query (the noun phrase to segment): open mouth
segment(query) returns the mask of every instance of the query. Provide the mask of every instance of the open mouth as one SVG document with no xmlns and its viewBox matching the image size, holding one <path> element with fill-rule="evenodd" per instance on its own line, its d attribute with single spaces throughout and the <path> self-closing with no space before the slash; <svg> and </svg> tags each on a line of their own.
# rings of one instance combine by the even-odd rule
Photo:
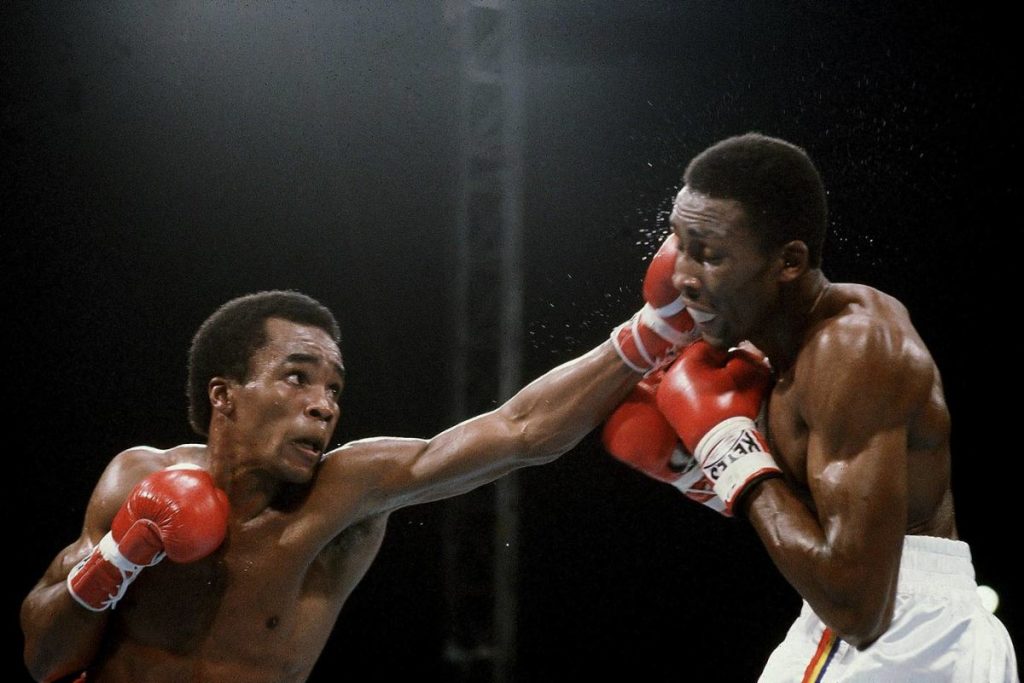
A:
<svg viewBox="0 0 1024 683">
<path fill-rule="evenodd" d="M 310 438 L 298 438 L 291 442 L 300 450 L 304 452 L 312 459 L 319 459 L 323 452 L 325 447 L 324 443 L 318 439 Z"/>
</svg>

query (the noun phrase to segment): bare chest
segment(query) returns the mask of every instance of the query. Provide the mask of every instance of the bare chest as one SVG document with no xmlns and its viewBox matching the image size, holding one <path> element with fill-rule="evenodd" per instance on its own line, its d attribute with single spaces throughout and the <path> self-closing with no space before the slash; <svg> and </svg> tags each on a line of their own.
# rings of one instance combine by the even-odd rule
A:
<svg viewBox="0 0 1024 683">
<path fill-rule="evenodd" d="M 242 671 L 251 667 L 280 672 L 280 679 L 313 665 L 345 600 L 363 575 L 379 548 L 383 528 L 379 534 L 358 525 L 347 530 L 326 544 L 303 517 L 275 514 L 241 524 L 233 524 L 223 547 L 208 559 L 183 566 L 167 562 L 145 570 L 126 595 L 124 608 L 118 606 L 117 628 L 122 639 L 165 652 L 171 657 L 194 661 L 236 662 Z"/>
</svg>

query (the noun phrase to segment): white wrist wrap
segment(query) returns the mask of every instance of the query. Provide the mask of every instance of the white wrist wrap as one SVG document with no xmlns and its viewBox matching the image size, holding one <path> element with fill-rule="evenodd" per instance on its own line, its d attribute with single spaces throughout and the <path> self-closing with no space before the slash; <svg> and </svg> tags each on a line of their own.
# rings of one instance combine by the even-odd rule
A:
<svg viewBox="0 0 1024 683">
<path fill-rule="evenodd" d="M 634 371 L 646 376 L 672 361 L 680 348 L 687 346 L 699 337 L 699 332 L 695 326 L 685 331 L 678 329 L 667 321 L 668 318 L 679 313 L 685 309 L 680 298 L 659 308 L 646 304 L 629 320 L 617 326 L 609 336 L 617 353 L 625 364 Z M 646 335 L 648 342 L 655 348 L 648 348 L 644 339 Z"/>
<path fill-rule="evenodd" d="M 720 422 L 705 435 L 697 445 L 696 456 L 706 476 L 713 482 L 715 492 L 725 503 L 727 510 L 731 511 L 735 500 L 751 482 L 766 474 L 781 472 L 768 450 L 763 438 L 756 428 L 754 421 L 746 417 L 733 417 Z"/>
<path fill-rule="evenodd" d="M 669 303 L 654 309 L 658 316 L 662 318 L 669 318 L 681 312 L 686 307 L 681 293 L 674 300 Z"/>
<path fill-rule="evenodd" d="M 70 572 L 66 580 L 67 589 L 72 598 L 81 605 L 90 611 L 99 612 L 115 606 L 125 593 L 128 587 L 144 567 L 155 565 L 165 557 L 165 553 L 161 552 L 156 555 L 151 563 L 144 565 L 138 565 L 133 563 L 121 554 L 117 542 L 113 539 L 112 532 L 107 532 L 93 551 L 79 562 Z M 102 559 L 117 569 L 120 574 L 121 580 L 114 588 L 113 592 L 108 594 L 99 607 L 90 604 L 81 598 L 73 588 L 73 580 L 94 558 L 97 553 Z"/>
<path fill-rule="evenodd" d="M 622 337 L 625 329 L 629 329 L 629 336 L 633 346 L 638 347 L 634 326 L 634 318 L 617 326 L 610 335 L 610 339 L 616 352 L 625 365 L 634 371 L 640 374 L 646 374 L 651 370 L 651 366 L 642 367 L 633 362 L 628 353 L 623 349 L 622 342 Z M 642 359 L 646 359 L 650 362 L 645 352 L 638 350 Z"/>
<path fill-rule="evenodd" d="M 656 309 L 649 304 L 645 304 L 641 310 L 639 316 L 640 323 L 644 325 L 653 331 L 660 337 L 674 346 L 680 346 L 686 343 L 689 339 L 688 335 L 667 323 L 660 313 L 663 310 L 670 310 L 675 307 L 672 303 L 667 306 L 660 309 Z M 680 306 L 676 313 L 683 309 Z"/>
</svg>

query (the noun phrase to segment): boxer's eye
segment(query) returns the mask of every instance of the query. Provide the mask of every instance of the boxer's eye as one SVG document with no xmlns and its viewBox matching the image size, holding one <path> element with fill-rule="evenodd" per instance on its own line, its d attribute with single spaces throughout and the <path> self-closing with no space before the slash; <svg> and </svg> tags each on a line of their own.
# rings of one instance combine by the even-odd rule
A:
<svg viewBox="0 0 1024 683">
<path fill-rule="evenodd" d="M 702 252 L 699 260 L 704 263 L 710 265 L 718 265 L 723 261 L 723 256 L 716 252 L 705 249 Z"/>
</svg>

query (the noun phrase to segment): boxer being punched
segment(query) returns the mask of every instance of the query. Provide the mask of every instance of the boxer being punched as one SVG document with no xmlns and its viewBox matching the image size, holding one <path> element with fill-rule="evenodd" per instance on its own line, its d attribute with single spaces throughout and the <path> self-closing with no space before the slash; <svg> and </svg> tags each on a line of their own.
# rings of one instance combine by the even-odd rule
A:
<svg viewBox="0 0 1024 683">
<path fill-rule="evenodd" d="M 603 434 L 606 447 L 619 458 L 724 513 L 747 518 L 779 570 L 804 599 L 803 611 L 764 669 L 761 681 L 1018 681 L 1014 650 L 1004 626 L 979 603 L 968 545 L 958 539 L 950 483 L 949 419 L 938 369 L 903 306 L 890 296 L 864 285 L 829 283 L 820 267 L 827 220 L 826 199 L 820 176 L 804 151 L 782 140 L 750 134 L 724 140 L 698 155 L 687 168 L 669 220 L 679 245 L 674 279 L 701 334 L 664 373 L 653 373 L 607 421 Z M 771 373 L 759 358 L 734 348 L 747 339 L 768 357 Z M 767 400 L 767 429 L 755 421 Z"/>
<path fill-rule="evenodd" d="M 537 379 L 498 409 L 457 425 L 429 440 L 386 438 L 357 441 L 325 454 L 337 421 L 345 374 L 334 316 L 310 297 L 293 292 L 263 292 L 230 301 L 208 318 L 194 337 L 189 360 L 190 423 L 207 441 L 161 450 L 134 447 L 116 456 L 103 473 L 88 504 L 82 535 L 58 555 L 21 607 L 27 666 L 36 679 L 48 681 L 87 670 L 89 682 L 146 681 L 260 682 L 306 680 L 348 595 L 368 569 L 381 544 L 389 513 L 399 508 L 455 495 L 494 480 L 517 467 L 547 463 L 568 450 L 600 422 L 644 374 L 657 370 L 696 335 L 670 279 L 676 254 L 669 243 L 650 264 L 644 286 L 646 305 L 632 320 L 613 330 L 610 341 Z"/>
</svg>

